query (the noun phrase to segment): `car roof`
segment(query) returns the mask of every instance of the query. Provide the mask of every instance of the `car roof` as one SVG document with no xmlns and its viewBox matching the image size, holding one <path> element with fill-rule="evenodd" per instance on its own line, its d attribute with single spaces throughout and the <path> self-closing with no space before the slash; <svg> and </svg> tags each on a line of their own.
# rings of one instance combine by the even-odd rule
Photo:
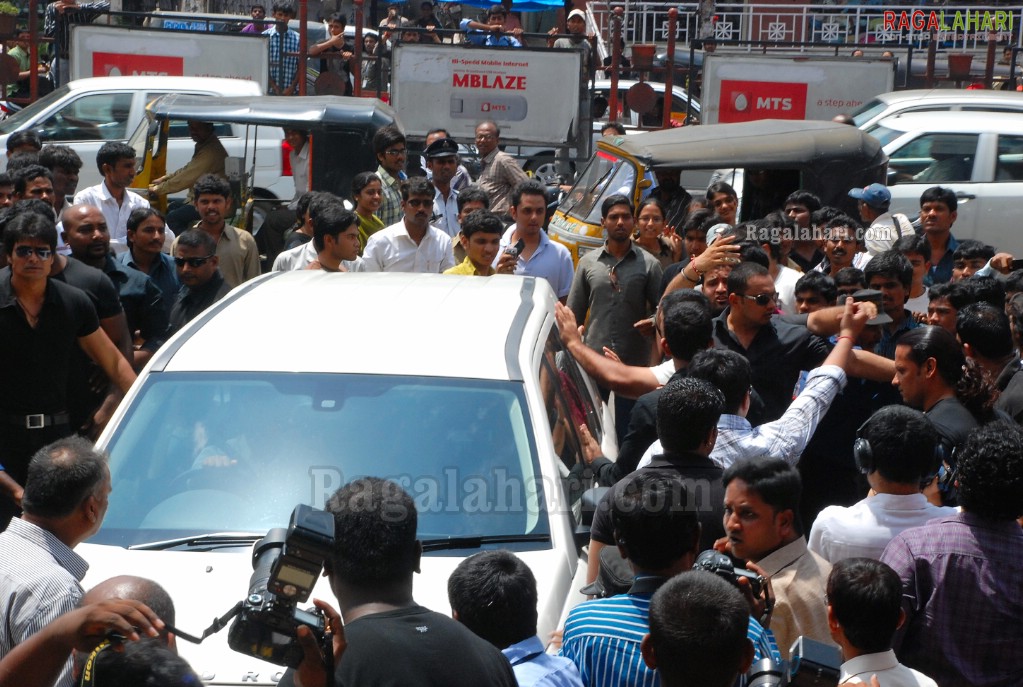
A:
<svg viewBox="0 0 1023 687">
<path fill-rule="evenodd" d="M 967 117 L 961 111 L 943 111 L 911 112 L 890 115 L 878 121 L 877 126 L 897 131 L 908 132 L 919 131 L 961 133 L 983 133 L 990 132 L 1012 134 L 1023 134 L 1023 113 L 1018 114 L 998 112 L 971 111 Z"/>
<path fill-rule="evenodd" d="M 260 95 L 264 92 L 258 82 L 231 78 L 184 76 L 131 76 L 96 77 L 74 80 L 67 85 L 71 91 L 135 90 L 161 90 L 178 91 L 185 89 L 203 88 L 218 93 L 233 95 Z"/>
<path fill-rule="evenodd" d="M 222 98 L 177 94 L 171 94 L 155 99 L 146 109 L 159 119 L 195 119 L 211 122 L 229 122 L 287 127 L 302 123 L 329 125 L 335 123 L 346 125 L 375 123 L 379 128 L 397 122 L 397 115 L 390 106 L 377 99 L 336 96 L 296 96 L 226 97 Z"/>
<path fill-rule="evenodd" d="M 862 161 L 864 165 L 883 164 L 885 157 L 877 140 L 852 126 L 832 122 L 793 120 L 760 120 L 751 122 L 690 126 L 627 136 L 617 148 L 643 161 L 652 168 L 674 168 L 683 165 L 688 168 L 720 168 L 740 164 L 747 166 L 782 167 L 797 165 L 813 165 L 817 160 L 822 163 L 839 158 Z M 597 145 L 612 147 L 607 141 L 600 141 Z"/>
<path fill-rule="evenodd" d="M 977 102 L 1006 103 L 1016 103 L 1023 107 L 1023 93 L 1010 91 L 948 89 L 915 89 L 889 92 L 878 95 L 877 99 L 889 104 L 901 104 L 912 101 L 920 101 L 929 103 L 946 102 L 953 104 L 960 104 Z"/>
<path fill-rule="evenodd" d="M 522 380 L 519 351 L 529 332 L 537 332 L 554 307 L 555 295 L 545 279 L 509 276 L 487 278 L 432 274 L 333 274 L 321 271 L 274 272 L 242 285 L 193 321 L 154 356 L 151 371 L 184 372 L 201 371 L 378 374 L 508 380 Z"/>
</svg>

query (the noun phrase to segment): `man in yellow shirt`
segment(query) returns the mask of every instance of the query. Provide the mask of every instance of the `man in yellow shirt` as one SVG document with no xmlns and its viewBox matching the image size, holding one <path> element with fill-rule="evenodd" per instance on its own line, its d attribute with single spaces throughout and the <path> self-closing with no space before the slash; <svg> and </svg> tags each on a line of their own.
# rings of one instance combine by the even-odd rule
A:
<svg viewBox="0 0 1023 687">
<path fill-rule="evenodd" d="M 491 266 L 499 250 L 501 236 L 504 230 L 501 220 L 493 213 L 486 210 L 476 210 L 466 216 L 461 229 L 460 242 L 466 253 L 465 259 L 459 264 L 445 271 L 444 274 L 450 274 L 476 276 L 490 276 L 496 274 L 512 274 L 517 260 L 517 254 L 505 253 L 498 262 L 496 270 Z"/>
</svg>

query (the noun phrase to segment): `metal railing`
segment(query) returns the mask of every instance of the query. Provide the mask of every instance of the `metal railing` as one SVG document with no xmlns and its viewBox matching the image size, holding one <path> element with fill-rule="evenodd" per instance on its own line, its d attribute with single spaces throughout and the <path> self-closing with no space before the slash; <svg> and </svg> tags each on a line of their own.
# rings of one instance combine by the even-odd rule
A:
<svg viewBox="0 0 1023 687">
<path fill-rule="evenodd" d="M 936 31 L 936 39 L 942 47 L 960 50 L 982 49 L 993 34 L 999 43 L 1023 48 L 1023 6 L 945 5 L 941 6 L 901 5 L 808 4 L 804 5 L 717 3 L 714 12 L 713 37 L 722 41 L 747 41 L 761 43 L 822 43 L 867 46 L 874 43 L 895 46 L 921 45 L 927 41 L 932 30 Z M 683 44 L 699 38 L 699 2 L 672 3 L 625 0 L 621 2 L 594 1 L 589 4 L 590 16 L 604 42 L 610 41 L 611 9 L 621 6 L 625 9 L 624 37 L 627 43 L 665 43 L 668 39 L 668 9 L 677 6 L 679 13 L 675 39 Z"/>
</svg>

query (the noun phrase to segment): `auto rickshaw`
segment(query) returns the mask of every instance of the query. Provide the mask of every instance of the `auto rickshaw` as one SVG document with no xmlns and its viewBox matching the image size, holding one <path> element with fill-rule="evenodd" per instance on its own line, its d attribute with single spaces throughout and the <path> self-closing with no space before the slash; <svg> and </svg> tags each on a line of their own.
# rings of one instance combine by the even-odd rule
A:
<svg viewBox="0 0 1023 687">
<path fill-rule="evenodd" d="M 750 219 L 764 188 L 755 188 L 753 183 L 742 183 L 744 178 L 756 177 L 758 184 L 769 183 L 771 197 L 782 199 L 799 188 L 815 193 L 825 205 L 837 206 L 857 218 L 855 203 L 847 194 L 849 189 L 885 181 L 888 159 L 877 140 L 849 125 L 818 121 L 762 120 L 753 122 L 686 127 L 599 140 L 596 151 L 548 224 L 550 237 L 568 247 L 575 261 L 588 251 L 601 246 L 604 240 L 600 211 L 603 200 L 613 194 L 625 194 L 637 205 L 657 183 L 655 173 L 678 172 L 681 184 L 694 198 L 703 197 L 710 182 L 727 181 L 739 195 L 739 220 Z"/>
<path fill-rule="evenodd" d="M 398 123 L 396 114 L 388 105 L 376 99 L 333 96 L 295 97 L 272 96 L 218 97 L 171 94 L 156 99 L 147 106 L 146 118 L 128 142 L 136 150 L 140 167 L 133 183 L 134 188 L 147 189 L 150 181 L 166 175 L 168 140 L 188 120 L 211 122 L 217 127 L 229 125 L 244 138 L 244 156 L 228 158 L 226 167 L 238 207 L 243 208 L 242 217 L 235 220 L 236 225 L 252 232 L 266 261 L 271 263 L 278 250 L 278 236 L 260 235 L 265 219 L 291 201 L 291 197 L 279 198 L 258 184 L 267 177 L 268 167 L 275 179 L 281 175 L 288 157 L 281 143 L 281 128 L 308 131 L 309 159 L 309 190 L 331 192 L 343 198 L 349 198 L 353 176 L 361 172 L 375 170 L 378 165 L 372 146 L 373 135 L 381 128 Z M 260 143 L 260 135 L 277 141 L 270 149 Z M 166 209 L 166 197 L 154 204 Z"/>
</svg>

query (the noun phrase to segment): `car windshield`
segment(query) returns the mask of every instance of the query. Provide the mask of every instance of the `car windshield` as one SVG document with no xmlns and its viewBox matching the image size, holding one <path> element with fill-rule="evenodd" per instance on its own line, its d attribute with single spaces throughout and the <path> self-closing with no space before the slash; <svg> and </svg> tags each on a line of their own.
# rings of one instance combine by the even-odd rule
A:
<svg viewBox="0 0 1023 687">
<path fill-rule="evenodd" d="M 54 90 L 47 95 L 34 102 L 0 122 L 0 134 L 7 134 L 12 133 L 24 127 L 25 123 L 33 119 L 37 114 L 64 97 L 71 90 L 67 84 Z"/>
<path fill-rule="evenodd" d="M 569 215 L 590 223 L 600 224 L 601 220 L 600 212 L 601 202 L 604 197 L 616 193 L 621 193 L 631 198 L 633 193 L 633 184 L 635 177 L 635 167 L 624 159 L 603 151 L 598 150 L 563 204 Z"/>
<path fill-rule="evenodd" d="M 414 497 L 419 513 L 419 536 L 422 541 L 466 537 L 543 540 L 550 532 L 541 477 L 522 384 L 518 382 L 370 375 L 255 373 L 151 373 L 107 445 L 113 487 L 103 527 L 91 542 L 119 546 L 141 545 L 179 537 L 226 532 L 264 534 L 269 528 L 286 526 L 291 512 L 299 502 L 322 508 L 332 492 L 355 478 L 372 475 L 396 480 Z M 549 548 L 538 541 L 529 548 Z"/>
<path fill-rule="evenodd" d="M 856 127 L 860 127 L 865 123 L 869 121 L 885 110 L 889 104 L 879 99 L 875 99 L 863 105 L 851 115 L 853 122 Z"/>
</svg>

